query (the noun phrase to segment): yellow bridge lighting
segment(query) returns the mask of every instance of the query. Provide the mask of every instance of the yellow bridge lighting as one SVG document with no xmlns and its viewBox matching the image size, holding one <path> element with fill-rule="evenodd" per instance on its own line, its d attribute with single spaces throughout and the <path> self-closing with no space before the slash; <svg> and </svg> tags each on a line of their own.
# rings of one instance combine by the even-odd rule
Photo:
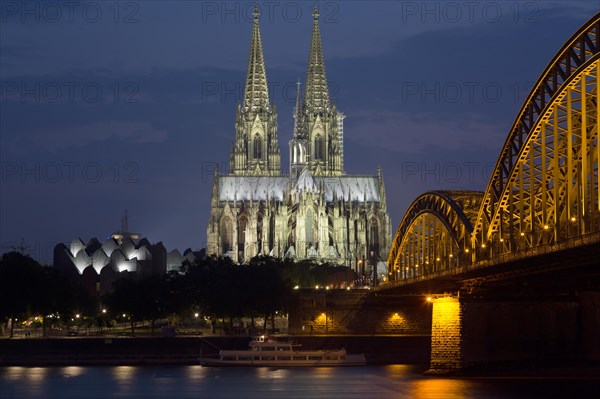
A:
<svg viewBox="0 0 600 399">
<path fill-rule="evenodd" d="M 461 271 L 505 262 L 509 254 L 521 259 L 550 252 L 549 245 L 572 244 L 576 247 L 582 245 L 578 237 L 587 236 L 596 242 L 600 229 L 600 208 L 597 200 L 600 195 L 598 169 L 600 165 L 600 49 L 597 45 L 600 14 L 596 14 L 571 37 L 556 55 L 533 86 L 512 125 L 493 170 L 489 171 L 490 178 L 484 191 L 438 189 L 420 194 L 411 204 L 404 214 L 391 245 L 387 265 L 408 265 L 415 271 L 414 265 L 426 258 L 436 259 L 436 267 L 444 263 L 445 268 L 437 267 L 426 277 L 435 278 L 444 275 L 451 269 Z M 414 284 L 407 277 L 401 284 Z M 484 250 L 490 242 L 490 251 Z"/>
</svg>

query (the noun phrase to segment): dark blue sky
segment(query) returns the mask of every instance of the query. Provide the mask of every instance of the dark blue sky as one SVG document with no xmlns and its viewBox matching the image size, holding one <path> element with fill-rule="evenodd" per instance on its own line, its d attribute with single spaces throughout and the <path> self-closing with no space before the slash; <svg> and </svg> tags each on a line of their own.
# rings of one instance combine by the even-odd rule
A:
<svg viewBox="0 0 600 399">
<path fill-rule="evenodd" d="M 163 241 L 168 249 L 204 248 L 214 165 L 228 169 L 230 145 L 234 135 L 235 104 L 243 90 L 251 28 L 252 3 L 209 1 L 91 1 L 69 2 L 0 1 L 0 146 L 1 164 L 0 243 L 4 252 L 24 239 L 32 255 L 42 261 L 51 262 L 53 245 L 77 238 L 105 237 L 119 228 L 123 209 L 129 209 L 129 229 L 144 234 L 153 242 Z M 600 9 L 600 1 L 403 2 L 377 1 L 321 2 L 321 29 L 328 79 L 339 109 L 345 113 L 345 161 L 347 173 L 374 174 L 379 163 L 384 171 L 388 202 L 394 230 L 414 197 L 430 189 L 485 189 L 489 174 L 516 115 L 531 86 L 551 58 L 576 29 Z M 287 173 L 288 142 L 292 134 L 292 112 L 297 78 L 304 79 L 311 30 L 313 2 L 259 2 L 264 53 L 271 93 L 278 109 L 282 165 Z"/>
</svg>

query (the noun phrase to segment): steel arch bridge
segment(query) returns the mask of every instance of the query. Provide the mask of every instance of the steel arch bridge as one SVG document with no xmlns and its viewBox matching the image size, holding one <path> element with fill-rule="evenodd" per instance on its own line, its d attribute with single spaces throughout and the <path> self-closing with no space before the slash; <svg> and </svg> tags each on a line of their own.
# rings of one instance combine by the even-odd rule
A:
<svg viewBox="0 0 600 399">
<path fill-rule="evenodd" d="M 403 218 L 393 241 L 388 261 L 390 281 L 398 281 L 434 277 L 465 266 L 480 267 L 511 257 L 526 257 L 554 250 L 574 242 L 600 242 L 600 190 L 598 181 L 600 114 L 600 13 L 594 16 L 573 35 L 553 58 L 537 81 L 523 105 L 505 141 L 485 192 L 451 191 L 435 191 L 422 194 L 411 205 Z"/>
</svg>

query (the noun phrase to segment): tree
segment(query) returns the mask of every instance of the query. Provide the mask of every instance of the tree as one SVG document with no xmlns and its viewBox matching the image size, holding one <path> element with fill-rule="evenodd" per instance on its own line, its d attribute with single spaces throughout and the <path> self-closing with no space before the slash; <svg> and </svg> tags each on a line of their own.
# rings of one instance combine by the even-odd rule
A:
<svg viewBox="0 0 600 399">
<path fill-rule="evenodd" d="M 150 322 L 152 336 L 154 334 L 157 320 L 164 318 L 173 313 L 179 312 L 185 305 L 178 297 L 179 290 L 177 288 L 180 282 L 177 278 L 175 274 L 169 273 L 161 276 L 157 275 L 146 276 L 138 280 L 130 278 L 124 278 L 117 281 L 114 285 L 113 292 L 103 297 L 103 302 L 109 307 L 111 311 L 118 314 L 123 313 L 129 316 L 132 334 L 135 334 L 135 327 L 136 323 L 145 320 Z"/>
<path fill-rule="evenodd" d="M 249 292 L 250 296 L 254 299 L 252 303 L 254 309 L 264 315 L 263 331 L 266 332 L 267 326 L 267 320 L 271 318 L 273 330 L 275 313 L 280 310 L 285 311 L 287 303 L 287 299 L 291 290 L 289 282 L 284 279 L 283 270 L 283 265 L 282 260 L 268 256 L 257 256 L 252 259 L 249 264 L 250 270 L 251 282 Z"/>
<path fill-rule="evenodd" d="M 46 336 L 46 329 L 49 322 L 47 315 L 56 314 L 68 315 L 78 308 L 87 308 L 91 303 L 89 296 L 79 287 L 71 283 L 53 268 L 48 266 L 43 266 L 30 257 L 18 252 L 10 252 L 3 255 L 0 262 L 0 320 L 3 324 L 10 321 L 10 336 L 14 336 L 14 322 L 18 319 L 25 319 L 34 315 L 42 315 L 43 336 Z"/>
<path fill-rule="evenodd" d="M 0 308 L 0 318 L 3 324 L 9 321 L 10 331 L 10 337 L 12 338 L 14 334 L 14 325 L 16 320 L 25 318 L 32 314 L 34 306 L 39 303 L 39 292 L 37 292 L 41 283 L 41 275 L 42 273 L 40 264 L 30 257 L 17 252 L 10 252 L 3 255 L 0 261 L 0 302 L 2 305 Z"/>
</svg>

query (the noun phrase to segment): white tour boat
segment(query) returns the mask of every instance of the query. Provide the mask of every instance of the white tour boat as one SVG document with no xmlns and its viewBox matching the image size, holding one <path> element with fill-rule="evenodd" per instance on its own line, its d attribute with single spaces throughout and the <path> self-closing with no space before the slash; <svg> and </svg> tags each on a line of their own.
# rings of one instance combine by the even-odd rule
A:
<svg viewBox="0 0 600 399">
<path fill-rule="evenodd" d="M 347 354 L 345 349 L 329 350 L 302 350 L 294 349 L 301 345 L 285 342 L 281 342 L 269 337 L 261 336 L 250 341 L 248 350 L 220 350 L 218 356 L 213 358 L 205 357 L 199 358 L 200 363 L 205 366 L 239 366 L 284 367 L 313 366 L 351 366 L 366 365 L 366 360 L 364 354 Z"/>
</svg>

